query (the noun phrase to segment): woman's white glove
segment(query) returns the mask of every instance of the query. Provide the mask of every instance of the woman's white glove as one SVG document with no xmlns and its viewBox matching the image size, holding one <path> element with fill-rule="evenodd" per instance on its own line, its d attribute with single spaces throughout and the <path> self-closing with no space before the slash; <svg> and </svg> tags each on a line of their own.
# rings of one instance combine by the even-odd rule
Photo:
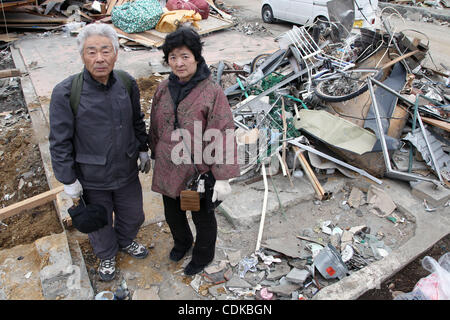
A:
<svg viewBox="0 0 450 320">
<path fill-rule="evenodd" d="M 219 201 L 223 201 L 231 192 L 231 187 L 228 181 L 229 180 L 216 180 L 213 191 L 212 202 Z"/>
<path fill-rule="evenodd" d="M 77 180 L 73 183 L 68 185 L 64 185 L 64 192 L 72 198 L 78 198 L 82 195 L 83 191 L 82 185 L 80 183 L 77 178 Z"/>
</svg>

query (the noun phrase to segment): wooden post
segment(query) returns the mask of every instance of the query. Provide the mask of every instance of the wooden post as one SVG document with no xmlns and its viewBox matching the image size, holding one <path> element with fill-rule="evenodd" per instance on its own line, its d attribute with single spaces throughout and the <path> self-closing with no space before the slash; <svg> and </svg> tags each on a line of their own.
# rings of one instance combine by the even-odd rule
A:
<svg viewBox="0 0 450 320">
<path fill-rule="evenodd" d="M 0 70 L 0 78 L 5 78 L 12 77 L 21 76 L 21 73 L 19 69 L 10 69 L 6 70 Z"/>
<path fill-rule="evenodd" d="M 40 194 L 8 206 L 4 208 L 0 209 L 0 220 L 2 220 L 9 217 L 28 209 L 31 209 L 56 199 L 56 195 L 64 190 L 64 186 L 61 186 Z"/>
<path fill-rule="evenodd" d="M 316 193 L 317 199 L 321 200 L 325 197 L 325 192 L 323 188 L 318 180 L 309 164 L 304 156 L 298 147 L 294 146 L 293 147 L 294 150 L 298 156 L 298 158 L 302 167 L 310 181 Z"/>
</svg>

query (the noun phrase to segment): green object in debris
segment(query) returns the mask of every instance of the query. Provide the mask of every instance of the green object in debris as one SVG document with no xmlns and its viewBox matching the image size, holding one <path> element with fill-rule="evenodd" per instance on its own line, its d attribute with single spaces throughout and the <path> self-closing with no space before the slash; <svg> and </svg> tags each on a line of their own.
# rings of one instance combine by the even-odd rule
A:
<svg viewBox="0 0 450 320">
<path fill-rule="evenodd" d="M 395 224 L 397 221 L 397 219 L 393 217 L 387 217 L 387 219 Z"/>
<path fill-rule="evenodd" d="M 237 80 L 237 81 L 240 87 L 243 91 L 246 98 L 248 98 L 248 95 L 242 83 L 238 77 Z"/>
<path fill-rule="evenodd" d="M 308 109 L 308 108 L 302 100 L 290 95 L 283 95 L 286 97 L 295 101 L 300 102 L 302 106 L 304 109 Z"/>
</svg>

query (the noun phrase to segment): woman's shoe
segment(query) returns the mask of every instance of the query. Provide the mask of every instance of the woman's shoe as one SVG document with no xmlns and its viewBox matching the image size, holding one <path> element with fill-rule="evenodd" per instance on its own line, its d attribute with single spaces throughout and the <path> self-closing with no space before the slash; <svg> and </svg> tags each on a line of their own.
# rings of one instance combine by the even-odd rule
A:
<svg viewBox="0 0 450 320">
<path fill-rule="evenodd" d="M 189 275 L 194 275 L 202 271 L 208 264 L 206 264 L 198 265 L 192 261 L 185 267 L 184 271 L 185 275 L 191 276 Z"/>
</svg>

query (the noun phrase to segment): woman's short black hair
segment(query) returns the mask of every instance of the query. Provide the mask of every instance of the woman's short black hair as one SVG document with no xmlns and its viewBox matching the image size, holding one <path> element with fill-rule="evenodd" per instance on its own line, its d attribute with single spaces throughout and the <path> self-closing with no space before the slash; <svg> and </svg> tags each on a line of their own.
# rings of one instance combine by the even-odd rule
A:
<svg viewBox="0 0 450 320">
<path fill-rule="evenodd" d="M 164 55 L 164 61 L 168 64 L 168 56 L 171 51 L 177 48 L 184 46 L 188 47 L 192 52 L 197 62 L 200 61 L 203 44 L 200 39 L 199 35 L 193 28 L 184 26 L 179 28 L 175 31 L 171 33 L 166 36 L 165 41 L 162 48 Z"/>
</svg>

